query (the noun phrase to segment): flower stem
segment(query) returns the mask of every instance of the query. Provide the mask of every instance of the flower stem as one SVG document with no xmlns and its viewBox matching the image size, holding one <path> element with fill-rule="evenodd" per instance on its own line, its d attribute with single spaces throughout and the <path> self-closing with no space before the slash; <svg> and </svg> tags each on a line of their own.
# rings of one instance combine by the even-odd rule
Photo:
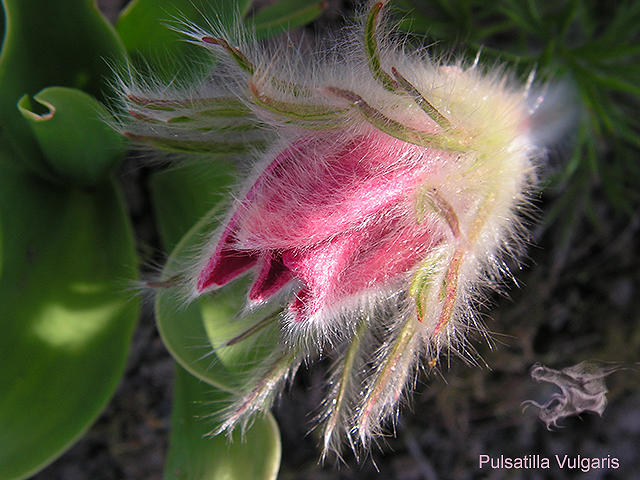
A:
<svg viewBox="0 0 640 480">
<path fill-rule="evenodd" d="M 365 26 L 364 39 L 366 52 L 370 70 L 375 78 L 388 90 L 394 92 L 398 89 L 398 83 L 382 68 L 380 60 L 376 35 L 379 14 L 385 2 L 381 1 L 372 5 Z"/>
<path fill-rule="evenodd" d="M 255 72 L 255 67 L 241 51 L 236 47 L 231 46 L 227 41 L 221 38 L 214 37 L 208 36 L 203 36 L 201 39 L 204 43 L 218 45 L 224 48 L 229 54 L 239 67 L 251 75 Z"/>
<path fill-rule="evenodd" d="M 458 283 L 460 267 L 464 258 L 466 252 L 462 247 L 458 247 L 454 253 L 447 270 L 443 287 L 444 303 L 437 323 L 433 335 L 435 336 L 446 326 L 451 319 L 454 311 L 458 292 Z"/>
<path fill-rule="evenodd" d="M 230 413 L 225 420 L 217 429 L 212 432 L 212 436 L 223 432 L 232 430 L 238 423 L 242 423 L 256 412 L 267 409 L 274 393 L 281 381 L 285 380 L 294 367 L 299 356 L 299 350 L 295 348 L 281 352 L 275 356 L 268 368 L 253 382 L 253 386 L 250 391 L 241 397 L 229 410 Z"/>
<path fill-rule="evenodd" d="M 135 141 L 152 145 L 158 148 L 176 152 L 188 153 L 227 154 L 242 154 L 251 152 L 257 148 L 264 148 L 265 142 L 260 141 L 242 142 L 225 142 L 201 140 L 176 139 L 152 135 L 143 135 L 130 132 L 123 132 L 123 135 Z"/>
<path fill-rule="evenodd" d="M 237 113 L 237 116 L 243 116 L 250 115 L 250 110 L 246 108 L 242 102 L 235 98 L 229 97 L 219 97 L 184 99 L 170 99 L 150 98 L 142 97 L 138 95 L 128 94 L 127 99 L 137 106 L 152 110 L 165 111 L 178 111 L 184 109 L 192 110 L 202 109 L 215 111 L 220 108 L 223 112 L 228 110 L 231 113 Z"/>
<path fill-rule="evenodd" d="M 240 334 L 234 337 L 225 343 L 222 347 L 228 347 L 239 343 L 254 334 L 260 331 L 270 325 L 279 317 L 279 313 L 268 316 L 249 328 Z"/>
<path fill-rule="evenodd" d="M 321 105 L 305 104 L 299 104 L 278 100 L 270 97 L 259 91 L 257 87 L 253 82 L 249 82 L 249 89 L 256 104 L 263 108 L 279 115 L 299 120 L 311 122 L 316 126 L 325 126 L 325 128 L 336 128 L 340 126 L 339 121 L 340 115 L 347 111 L 344 109 L 335 109 Z M 325 124 L 321 122 L 330 122 Z"/>
</svg>

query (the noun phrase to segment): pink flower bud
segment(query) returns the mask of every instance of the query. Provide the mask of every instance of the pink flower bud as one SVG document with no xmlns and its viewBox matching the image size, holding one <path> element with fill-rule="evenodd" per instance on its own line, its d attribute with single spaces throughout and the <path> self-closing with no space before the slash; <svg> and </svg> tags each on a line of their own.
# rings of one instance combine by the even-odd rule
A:
<svg viewBox="0 0 640 480">
<path fill-rule="evenodd" d="M 241 35 L 238 40 L 223 30 L 210 33 L 189 24 L 183 33 L 207 49 L 227 51 L 230 61 L 209 79 L 187 91 L 164 89 L 162 97 L 146 86 L 122 85 L 131 119 L 124 121 L 123 132 L 134 139 L 173 151 L 250 157 L 254 166 L 222 227 L 212 234 L 186 287 L 191 298 L 208 293 L 249 272 L 254 280 L 247 294 L 250 307 L 283 301 L 281 349 L 269 357 L 226 416 L 220 430 L 230 430 L 271 405 L 275 393 L 303 360 L 321 352 L 336 356 L 321 419 L 324 423 L 324 451 L 338 450 L 345 436 L 350 444 L 366 444 L 394 412 L 405 387 L 410 384 L 421 359 L 434 369 L 443 349 L 474 359 L 466 334 L 482 327 L 475 312 L 488 286 L 494 291 L 509 273 L 505 261 L 520 254 L 524 230 L 522 217 L 535 182 L 534 165 L 553 135 L 540 120 L 550 109 L 528 83 L 524 89 L 502 72 L 484 72 L 476 65 L 439 65 L 421 53 L 410 54 L 392 44 L 382 44 L 378 29 L 383 2 L 373 4 L 361 24 L 364 41 L 353 35 L 346 51 L 300 59 L 280 51 L 272 56 Z"/>
<path fill-rule="evenodd" d="M 198 277 L 197 293 L 221 286 L 255 265 L 257 273 L 248 297 L 251 302 L 265 302 L 289 283 L 296 284 L 288 309 L 293 320 L 304 321 L 329 315 L 331 311 L 350 305 L 371 290 L 396 289 L 406 281 L 406 275 L 419 264 L 429 250 L 438 245 L 446 236 L 439 226 L 418 222 L 416 208 L 417 190 L 450 154 L 435 149 L 422 149 L 379 132 L 349 136 L 339 132 L 311 134 L 296 141 L 277 153 L 237 205 L 217 245 Z"/>
</svg>

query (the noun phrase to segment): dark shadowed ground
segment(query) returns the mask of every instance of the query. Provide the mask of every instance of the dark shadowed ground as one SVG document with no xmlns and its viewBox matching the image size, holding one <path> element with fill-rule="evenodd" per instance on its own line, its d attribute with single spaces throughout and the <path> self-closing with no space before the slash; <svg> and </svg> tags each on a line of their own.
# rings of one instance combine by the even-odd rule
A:
<svg viewBox="0 0 640 480">
<path fill-rule="evenodd" d="M 480 368 L 467 366 L 454 357 L 449 368 L 443 367 L 442 376 L 420 377 L 414 396 L 401 410 L 395 436 L 388 436 L 359 464 L 348 454 L 344 463 L 318 463 L 317 436 L 308 433 L 313 413 L 318 406 L 327 363 L 300 373 L 291 389 L 281 399 L 275 411 L 281 429 L 283 452 L 280 480 L 378 479 L 400 480 L 537 478 L 640 479 L 640 307 L 638 244 L 640 214 L 624 217 L 614 213 L 595 184 L 591 207 L 603 222 L 595 225 L 576 212 L 576 219 L 560 219 L 574 225 L 561 235 L 555 230 L 536 233 L 526 266 L 515 274 L 522 288 L 510 290 L 510 298 L 496 298 L 496 307 L 487 310 L 486 326 L 494 333 L 490 346 L 482 338 L 477 341 L 478 350 L 487 365 Z M 171 407 L 173 363 L 157 334 L 150 308 L 146 308 L 136 331 L 125 378 L 105 412 L 82 440 L 34 479 L 41 480 L 161 479 L 168 438 Z M 537 362 L 556 368 L 563 368 L 587 360 L 618 362 L 628 367 L 607 377 L 609 403 L 602 417 L 590 413 L 562 421 L 562 428 L 549 432 L 531 409 L 523 414 L 521 403 L 530 398 L 544 403 L 556 389 L 548 384 L 536 384 L 529 376 L 530 367 Z M 621 468 L 583 472 L 556 468 L 535 471 L 479 470 L 478 462 L 480 455 L 520 457 L 535 454 L 546 456 L 618 457 Z M 158 248 L 158 238 L 154 230 L 144 184 L 149 172 L 126 164 L 120 173 L 131 207 L 131 212 L 143 250 Z M 104 0 L 98 2 L 112 21 L 124 1 Z M 333 4 L 323 23 L 332 23 L 341 10 Z M 553 198 L 540 199 L 542 210 Z"/>
</svg>

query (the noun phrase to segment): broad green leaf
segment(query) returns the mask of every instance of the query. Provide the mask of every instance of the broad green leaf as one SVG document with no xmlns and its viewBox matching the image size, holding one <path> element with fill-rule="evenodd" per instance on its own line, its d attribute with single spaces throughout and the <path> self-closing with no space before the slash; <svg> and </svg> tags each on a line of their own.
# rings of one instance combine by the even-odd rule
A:
<svg viewBox="0 0 640 480">
<path fill-rule="evenodd" d="M 120 195 L 112 183 L 99 184 L 90 191 L 61 189 L 19 169 L 0 163 L 0 217 L 3 229 L 2 274 L 0 281 L 0 430 L 0 479 L 22 478 L 42 468 L 60 454 L 87 429 L 100 413 L 113 393 L 123 372 L 139 304 L 126 283 L 136 278 L 136 262 L 132 233 Z"/>
<path fill-rule="evenodd" d="M 24 162 L 43 176 L 49 177 L 52 173 L 44 161 L 27 123 L 19 113 L 15 105 L 24 94 L 32 95 L 50 85 L 68 86 L 84 90 L 99 98 L 108 93 L 108 84 L 112 76 L 109 63 L 121 62 L 124 57 L 124 50 L 113 29 L 99 12 L 92 0 L 1 0 L 5 10 L 6 30 L 0 61 L 0 134 L 6 138 L 20 156 L 10 160 Z"/>
<path fill-rule="evenodd" d="M 146 70 L 145 65 L 149 67 L 148 73 L 165 81 L 188 78 L 199 73 L 193 70 L 195 65 L 208 64 L 209 55 L 205 49 L 185 42 L 184 36 L 174 30 L 183 22 L 188 21 L 207 29 L 211 22 L 231 26 L 240 19 L 245 17 L 251 5 L 251 0 L 213 0 L 207 2 L 203 0 L 133 0 L 123 11 L 117 23 L 116 28 L 137 68 Z M 280 33 L 286 29 L 302 26 L 316 19 L 324 10 L 326 2 L 319 0 L 286 0 L 260 10 L 249 22 L 255 25 L 258 39 Z"/>
<path fill-rule="evenodd" d="M 313 21 L 321 15 L 327 6 L 326 1 L 322 0 L 281 0 L 276 3 L 263 8 L 254 15 L 249 21 L 255 25 L 256 34 L 258 38 L 263 38 L 284 32 L 289 29 L 303 26 Z"/>
<path fill-rule="evenodd" d="M 169 28 L 169 24 L 173 25 L 182 20 L 187 20 L 202 23 L 206 21 L 208 15 L 214 16 L 225 22 L 231 22 L 237 14 L 244 15 L 251 4 L 251 0 L 214 0 L 207 2 L 200 0 L 132 0 L 122 12 L 116 24 L 116 28 L 128 51 L 137 54 L 156 54 L 164 52 L 170 55 L 181 51 L 180 41 L 181 35 Z"/>
<path fill-rule="evenodd" d="M 234 282 L 214 296 L 204 297 L 187 305 L 174 289 L 160 290 L 157 295 L 155 308 L 157 325 L 165 344 L 179 364 L 192 374 L 215 386 L 228 390 L 236 389 L 244 376 L 275 344 L 276 336 L 273 325 L 255 335 L 260 341 L 261 346 L 256 346 L 252 339 L 220 350 L 214 354 L 213 349 L 249 329 L 273 312 L 257 312 L 242 318 L 235 318 L 244 310 L 249 283 L 242 281 Z M 164 244 L 169 247 L 175 247 L 163 271 L 163 278 L 169 279 L 180 271 L 216 227 L 214 220 L 221 214 L 222 195 L 227 191 L 232 180 L 233 167 L 222 160 L 210 160 L 206 163 L 195 163 L 156 174 L 153 179 L 151 187 L 155 210 Z"/>
<path fill-rule="evenodd" d="M 276 478 L 279 468 L 281 453 L 280 437 L 277 425 L 272 415 L 268 414 L 263 418 L 258 418 L 242 438 L 238 432 L 233 435 L 233 441 L 228 441 L 225 435 L 208 437 L 215 424 L 215 418 L 208 418 L 214 412 L 229 401 L 228 394 L 215 389 L 190 375 L 178 366 L 176 369 L 170 445 L 164 476 L 165 480 L 246 480 L 272 480 Z"/>
<path fill-rule="evenodd" d="M 4 38 L 5 28 L 5 21 L 4 8 L 3 10 L 2 5 L 0 2 L 0 46 L 3 38 Z"/>
<path fill-rule="evenodd" d="M 222 204 L 223 199 L 234 179 L 234 167 L 224 160 L 211 159 L 197 163 L 192 163 L 153 174 L 150 186 L 154 209 L 163 243 L 168 251 L 172 250 L 184 235 L 203 217 L 213 208 Z"/>
<path fill-rule="evenodd" d="M 231 24 L 236 15 L 245 15 L 251 0 L 132 0 L 122 12 L 115 27 L 138 69 L 144 64 L 150 67 L 150 73 L 166 81 L 176 78 L 186 79 L 195 72 L 188 72 L 208 57 L 205 49 L 185 42 L 185 37 L 170 27 L 180 27 L 180 22 L 187 21 L 206 27 L 207 19 L 219 19 L 225 24 Z"/>
<path fill-rule="evenodd" d="M 34 96 L 34 100 L 46 108 L 46 112 L 37 113 L 27 94 L 17 104 L 22 115 L 28 122 L 45 156 L 45 160 L 57 176 L 78 185 L 93 185 L 105 178 L 125 154 L 125 142 L 121 135 L 106 124 L 111 115 L 101 103 L 82 91 L 65 87 L 48 87 Z"/>
</svg>

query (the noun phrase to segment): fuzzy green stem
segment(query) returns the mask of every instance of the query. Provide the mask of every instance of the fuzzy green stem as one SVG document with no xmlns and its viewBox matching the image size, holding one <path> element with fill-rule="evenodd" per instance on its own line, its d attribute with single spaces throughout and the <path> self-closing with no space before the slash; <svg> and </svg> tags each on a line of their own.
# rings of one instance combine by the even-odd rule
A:
<svg viewBox="0 0 640 480">
<path fill-rule="evenodd" d="M 240 334 L 234 337 L 225 343 L 222 347 L 228 347 L 239 343 L 262 330 L 273 323 L 279 317 L 279 313 L 268 316 L 249 328 Z"/>
<path fill-rule="evenodd" d="M 255 67 L 240 50 L 236 47 L 231 46 L 227 41 L 221 38 L 214 37 L 208 36 L 203 36 L 201 39 L 204 43 L 218 45 L 224 48 L 229 54 L 239 67 L 251 75 L 253 75 L 255 71 Z"/>
<path fill-rule="evenodd" d="M 249 392 L 242 397 L 239 404 L 233 407 L 232 413 L 217 429 L 212 432 L 212 435 L 216 435 L 232 428 L 244 418 L 259 410 L 262 410 L 279 382 L 288 374 L 299 355 L 298 349 L 291 349 L 283 352 L 273 360 L 271 364 L 267 369 L 254 383 L 254 385 Z"/>
<path fill-rule="evenodd" d="M 179 285 L 183 280 L 183 275 L 179 274 L 165 280 L 153 281 L 149 281 L 144 284 L 150 288 L 170 288 Z"/>
<path fill-rule="evenodd" d="M 248 153 L 256 149 L 260 149 L 265 147 L 265 142 L 261 141 L 235 142 L 223 142 L 203 140 L 179 140 L 157 136 L 136 134 L 131 132 L 123 132 L 123 135 L 137 142 L 149 144 L 161 149 L 177 152 L 186 153 L 230 154 L 241 154 Z"/>
<path fill-rule="evenodd" d="M 326 128 L 336 128 L 340 126 L 340 116 L 346 112 L 346 109 L 335 109 L 319 105 L 296 103 L 281 101 L 268 96 L 259 91 L 256 85 L 251 81 L 249 87 L 252 97 L 257 105 L 279 115 L 296 119 L 315 123 L 320 126 L 322 122 L 331 122 L 326 125 Z"/>
<path fill-rule="evenodd" d="M 341 411 L 346 398 L 346 393 L 351 379 L 352 371 L 362 340 L 368 326 L 368 319 L 366 318 L 361 320 L 356 328 L 356 331 L 352 341 L 344 357 L 337 389 L 336 394 L 333 400 L 333 405 L 324 430 L 324 452 L 328 450 L 333 433 L 338 423 Z"/>
<path fill-rule="evenodd" d="M 380 12 L 385 3 L 381 1 L 374 4 L 370 9 L 365 26 L 364 36 L 365 48 L 368 60 L 369 67 L 372 74 L 388 91 L 396 91 L 398 87 L 397 82 L 382 68 L 379 55 L 376 31 L 378 23 L 378 19 Z"/>
<path fill-rule="evenodd" d="M 190 110 L 204 108 L 203 112 L 208 111 L 216 112 L 220 110 L 224 111 L 237 112 L 238 116 L 245 116 L 251 114 L 250 110 L 244 106 L 242 102 L 235 98 L 231 97 L 216 97 L 204 98 L 182 99 L 170 99 L 148 98 L 132 94 L 126 96 L 135 105 L 151 110 L 166 111 L 178 111 L 184 109 Z"/>
<path fill-rule="evenodd" d="M 207 132 L 245 132 L 260 129 L 260 122 L 230 123 L 215 125 L 210 122 L 202 122 L 202 118 L 207 119 L 207 116 L 196 113 L 192 115 L 180 115 L 164 119 L 152 117 L 132 110 L 128 112 L 131 117 L 144 122 L 158 125 L 169 126 L 176 126 L 190 124 L 190 128 L 198 131 Z"/>
<path fill-rule="evenodd" d="M 386 356 L 382 364 L 377 371 L 377 377 L 373 385 L 368 391 L 361 410 L 361 414 L 358 422 L 360 428 L 363 432 L 367 431 L 372 413 L 379 401 L 392 375 L 397 377 L 406 375 L 407 361 L 414 357 L 412 352 L 409 352 L 408 348 L 416 332 L 416 323 L 413 317 L 409 316 L 393 343 L 393 346 Z M 397 401 L 401 388 L 394 394 L 394 402 Z M 403 380 L 394 382 L 401 387 L 404 384 Z M 404 371 L 398 371 L 398 366 L 403 364 Z"/>
<path fill-rule="evenodd" d="M 438 334 L 451 320 L 454 311 L 458 293 L 459 270 L 464 258 L 465 252 L 463 248 L 458 248 L 455 252 L 449 264 L 445 279 L 443 286 L 442 294 L 444 302 L 442 308 L 439 319 L 434 330 L 434 336 Z"/>
<path fill-rule="evenodd" d="M 409 289 L 409 294 L 415 299 L 418 316 L 418 321 L 423 322 L 425 313 L 424 308 L 428 296 L 434 283 L 435 277 L 439 270 L 439 265 L 443 258 L 445 252 L 437 251 L 430 254 L 421 264 L 413 278 L 412 282 Z"/>
<path fill-rule="evenodd" d="M 454 238 L 459 239 L 461 238 L 461 234 L 458 217 L 450 203 L 439 193 L 435 187 L 426 187 L 421 190 L 418 203 L 418 216 L 420 221 L 424 213 L 424 202 L 428 203 L 432 210 L 446 222 Z"/>
</svg>

